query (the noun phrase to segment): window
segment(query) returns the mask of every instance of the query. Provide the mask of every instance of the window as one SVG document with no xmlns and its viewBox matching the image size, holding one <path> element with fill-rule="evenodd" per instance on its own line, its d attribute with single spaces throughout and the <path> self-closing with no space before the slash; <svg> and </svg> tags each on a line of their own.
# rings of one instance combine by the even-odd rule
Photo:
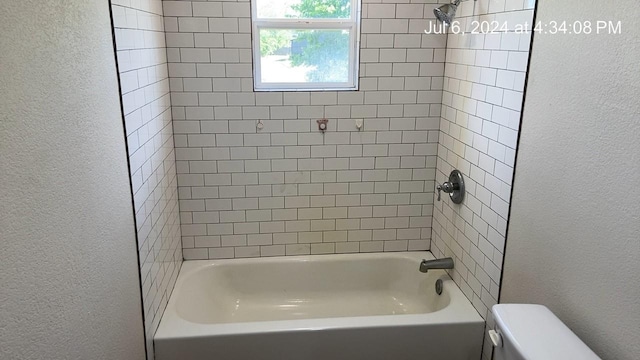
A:
<svg viewBox="0 0 640 360">
<path fill-rule="evenodd" d="M 360 0 L 252 0 L 254 75 L 255 91 L 342 90 L 357 90 L 359 41 Z"/>
</svg>

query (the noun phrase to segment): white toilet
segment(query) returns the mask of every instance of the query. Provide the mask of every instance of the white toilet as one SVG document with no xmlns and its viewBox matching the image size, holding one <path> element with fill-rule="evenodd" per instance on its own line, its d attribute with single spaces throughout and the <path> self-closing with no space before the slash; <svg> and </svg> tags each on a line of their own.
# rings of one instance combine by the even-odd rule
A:
<svg viewBox="0 0 640 360">
<path fill-rule="evenodd" d="M 585 344 L 558 318 L 546 306 L 529 304 L 500 304 L 492 306 L 492 312 L 496 322 L 495 329 L 488 332 L 494 347 L 494 360 L 595 360 L 600 358 Z"/>
</svg>

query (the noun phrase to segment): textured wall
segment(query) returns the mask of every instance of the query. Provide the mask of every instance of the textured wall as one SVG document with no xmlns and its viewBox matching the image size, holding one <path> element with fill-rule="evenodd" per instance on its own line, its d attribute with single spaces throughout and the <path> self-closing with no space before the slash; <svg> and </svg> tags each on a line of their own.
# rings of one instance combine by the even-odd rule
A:
<svg viewBox="0 0 640 360">
<path fill-rule="evenodd" d="M 424 35 L 427 22 L 424 17 L 433 18 L 433 4 L 363 0 L 359 91 L 253 93 L 250 12 L 250 1 L 164 1 L 176 149 L 183 242 L 185 259 L 223 258 L 353 252 L 421 250 L 429 248 L 434 178 L 444 62 L 445 35 Z M 328 132 L 323 136 L 317 129 L 316 118 L 329 117 Z M 353 119 L 364 119 L 364 129 L 358 133 Z M 264 130 L 256 131 L 256 120 L 263 120 Z"/>
<path fill-rule="evenodd" d="M 132 208 L 108 6 L 107 2 L 73 0 L 45 1 L 24 0 L 0 2 L 0 67 L 2 71 L 0 90 L 0 269 L 0 359 L 144 359 L 144 343 Z"/>
<path fill-rule="evenodd" d="M 162 0 L 113 0 L 112 4 L 118 61 L 125 117 L 125 129 L 127 137 L 135 207 L 142 285 L 148 355 L 152 358 L 152 340 L 178 275 L 182 260 L 175 160 L 171 111 L 162 4 Z"/>
<path fill-rule="evenodd" d="M 640 9 L 631 2 L 602 14 L 602 6 L 594 2 L 540 0 L 538 15 L 540 21 L 557 19 L 559 13 L 569 21 L 622 20 L 623 35 L 535 35 L 514 187 L 512 210 L 506 250 L 501 302 L 541 303 L 549 307 L 603 359 L 629 360 L 638 358 L 640 346 L 640 190 L 637 185 L 640 178 L 640 100 L 640 74 L 638 66 L 640 55 L 640 32 L 637 27 Z"/>
</svg>

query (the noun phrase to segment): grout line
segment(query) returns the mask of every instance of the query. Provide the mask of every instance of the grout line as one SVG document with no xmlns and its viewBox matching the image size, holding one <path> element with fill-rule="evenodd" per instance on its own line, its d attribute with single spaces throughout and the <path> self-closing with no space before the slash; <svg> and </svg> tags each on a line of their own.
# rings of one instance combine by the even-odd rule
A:
<svg viewBox="0 0 640 360">
<path fill-rule="evenodd" d="M 116 36 L 115 31 L 112 0 L 108 0 L 108 4 L 111 30 L 112 34 L 112 40 L 114 60 L 115 67 L 118 86 L 119 99 L 124 140 L 125 144 L 125 151 L 127 163 L 127 167 L 131 197 L 132 216 L 133 220 L 136 243 L 136 256 L 138 275 L 138 280 L 140 295 L 140 305 L 142 321 L 143 336 L 143 340 L 145 352 L 145 360 L 149 354 L 147 343 L 147 334 L 142 283 L 142 269 L 140 259 L 139 238 L 138 233 L 137 220 L 135 214 L 135 210 L 133 186 L 131 167 L 126 130 L 124 107 L 122 97 L 123 97 L 122 90 L 117 52 Z"/>
</svg>

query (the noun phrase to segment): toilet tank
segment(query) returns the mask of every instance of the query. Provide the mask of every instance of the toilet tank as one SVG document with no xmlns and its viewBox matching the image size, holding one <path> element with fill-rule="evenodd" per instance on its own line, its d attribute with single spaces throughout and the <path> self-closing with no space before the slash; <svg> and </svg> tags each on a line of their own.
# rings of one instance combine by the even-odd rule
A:
<svg viewBox="0 0 640 360">
<path fill-rule="evenodd" d="M 585 344 L 558 318 L 546 307 L 542 305 L 526 304 L 499 304 L 493 306 L 492 311 L 496 324 L 494 330 L 489 333 L 494 346 L 494 360 L 594 360 L 601 359 Z"/>
</svg>

